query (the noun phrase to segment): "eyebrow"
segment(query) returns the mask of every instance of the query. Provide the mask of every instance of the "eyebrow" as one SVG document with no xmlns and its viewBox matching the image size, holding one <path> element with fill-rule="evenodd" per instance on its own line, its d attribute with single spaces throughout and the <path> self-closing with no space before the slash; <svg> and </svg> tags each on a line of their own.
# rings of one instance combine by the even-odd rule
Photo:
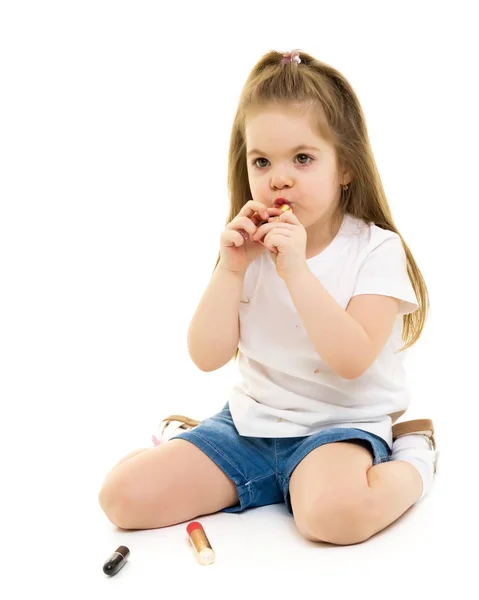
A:
<svg viewBox="0 0 479 600">
<path fill-rule="evenodd" d="M 304 149 L 304 150 L 308 150 L 319 151 L 319 148 L 313 146 L 305 145 L 299 145 L 292 149 L 291 148 L 291 153 L 294 153 Z M 248 150 L 247 156 L 251 155 L 252 154 L 258 154 L 263 155 L 267 153 L 261 151 L 257 149 L 253 149 L 249 151 Z"/>
</svg>

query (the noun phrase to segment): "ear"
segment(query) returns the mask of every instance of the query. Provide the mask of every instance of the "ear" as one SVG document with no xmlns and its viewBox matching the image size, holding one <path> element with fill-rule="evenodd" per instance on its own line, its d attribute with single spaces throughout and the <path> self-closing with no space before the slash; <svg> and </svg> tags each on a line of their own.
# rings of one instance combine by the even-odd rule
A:
<svg viewBox="0 0 479 600">
<path fill-rule="evenodd" d="M 339 179 L 340 186 L 341 185 L 346 185 L 350 183 L 352 178 L 351 177 L 350 172 L 348 168 L 344 163 L 340 163 L 338 167 Z"/>
<path fill-rule="evenodd" d="M 342 175 L 341 182 L 342 185 L 346 185 L 350 183 L 351 182 L 351 178 L 350 174 L 348 170 L 344 170 Z"/>
</svg>

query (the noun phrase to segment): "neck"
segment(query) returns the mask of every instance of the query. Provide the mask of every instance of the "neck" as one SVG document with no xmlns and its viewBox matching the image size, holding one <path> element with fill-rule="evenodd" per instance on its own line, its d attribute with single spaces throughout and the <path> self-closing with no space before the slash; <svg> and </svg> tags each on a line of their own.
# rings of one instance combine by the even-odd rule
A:
<svg viewBox="0 0 479 600">
<path fill-rule="evenodd" d="M 318 254 L 324 250 L 333 240 L 336 236 L 342 224 L 343 216 L 334 214 L 335 215 L 325 215 L 319 219 L 313 224 L 306 229 L 307 233 L 306 257 L 309 258 Z"/>
</svg>

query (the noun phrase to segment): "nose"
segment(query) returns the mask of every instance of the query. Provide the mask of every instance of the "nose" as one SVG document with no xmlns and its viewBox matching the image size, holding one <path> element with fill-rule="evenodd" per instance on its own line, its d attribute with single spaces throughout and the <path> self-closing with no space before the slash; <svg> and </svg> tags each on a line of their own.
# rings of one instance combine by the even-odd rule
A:
<svg viewBox="0 0 479 600">
<path fill-rule="evenodd" d="M 279 173 L 272 174 L 270 185 L 272 190 L 280 190 L 292 187 L 293 183 L 292 177 L 283 172 L 284 173 Z"/>
</svg>

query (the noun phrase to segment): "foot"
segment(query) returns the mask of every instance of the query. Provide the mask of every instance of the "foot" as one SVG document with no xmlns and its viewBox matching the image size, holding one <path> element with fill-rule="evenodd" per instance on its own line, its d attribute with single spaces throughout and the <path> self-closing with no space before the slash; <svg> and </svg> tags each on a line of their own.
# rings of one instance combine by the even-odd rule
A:
<svg viewBox="0 0 479 600">
<path fill-rule="evenodd" d="M 411 464 L 419 471 L 423 484 L 423 489 L 419 500 L 423 498 L 428 492 L 432 485 L 437 471 L 438 452 L 434 436 L 434 430 L 432 421 L 428 420 L 417 420 L 400 423 L 393 427 L 393 444 L 391 460 L 402 460 Z"/>
<path fill-rule="evenodd" d="M 439 456 L 439 452 L 437 449 L 433 421 L 429 419 L 416 419 L 395 424 L 392 428 L 393 444 L 393 454 L 395 449 L 418 448 L 426 448 L 435 452 L 434 469 L 435 474 L 437 470 L 437 460 Z M 406 439 L 396 444 L 396 441 L 402 438 Z M 422 437 L 427 443 L 427 447 L 421 439 Z"/>
</svg>

